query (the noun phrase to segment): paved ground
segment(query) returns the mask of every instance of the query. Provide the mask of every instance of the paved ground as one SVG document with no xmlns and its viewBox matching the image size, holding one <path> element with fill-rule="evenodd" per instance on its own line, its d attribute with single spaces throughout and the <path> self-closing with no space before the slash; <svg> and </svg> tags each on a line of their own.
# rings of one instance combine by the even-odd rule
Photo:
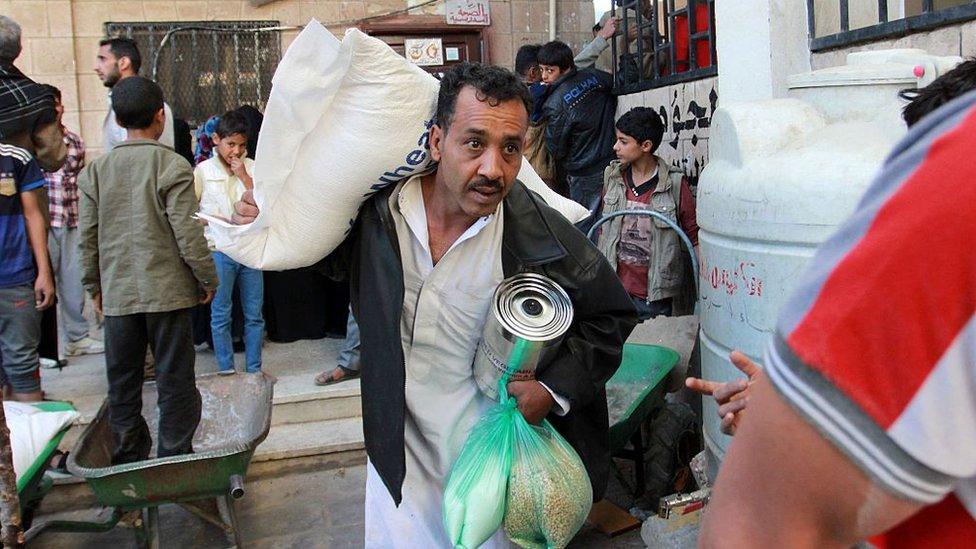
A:
<svg viewBox="0 0 976 549">
<path fill-rule="evenodd" d="M 314 470 L 249 482 L 246 495 L 237 505 L 243 536 L 249 548 L 354 548 L 363 546 L 363 489 L 365 481 L 365 466 L 361 464 L 340 466 L 324 464 Z M 222 548 L 232 545 L 219 529 L 199 519 L 177 506 L 169 505 L 160 509 L 161 548 Z M 102 534 L 43 534 L 29 547 L 57 549 L 94 549 L 135 547 L 135 536 L 132 530 L 117 527 L 114 531 Z M 585 529 L 570 547 L 593 548 L 631 549 L 644 547 L 637 530 L 611 540 L 596 531 Z M 96 509 L 57 515 L 57 517 L 83 520 L 92 517 Z"/>
<path fill-rule="evenodd" d="M 291 464 L 281 463 L 247 482 L 247 495 L 237 504 L 243 536 L 251 548 L 355 548 L 363 545 L 363 502 L 365 471 L 361 452 L 346 455 L 292 460 Z M 42 374 L 44 387 L 50 397 L 71 400 L 79 406 L 93 411 L 105 396 L 105 380 L 101 355 L 71 359 L 70 365 L 62 371 L 44 370 Z M 287 344 L 267 344 L 264 350 L 265 369 L 275 375 L 302 372 L 298 382 L 307 374 L 309 384 L 315 372 L 334 363 L 340 340 L 325 339 Z M 202 521 L 178 506 L 168 505 L 160 509 L 161 547 L 221 548 L 231 546 L 220 529 Z M 78 548 L 135 547 L 133 530 L 117 528 L 105 534 L 46 534 L 32 543 L 31 547 L 69 549 Z M 644 546 L 637 531 L 610 540 L 598 532 L 585 529 L 571 547 L 630 549 Z M 69 513 L 53 504 L 41 508 L 42 518 L 70 518 L 90 521 L 97 509 Z M 211 351 L 198 352 L 197 373 L 214 372 L 216 367 Z M 617 482 L 611 479 L 610 499 L 627 509 L 631 502 Z"/>
</svg>

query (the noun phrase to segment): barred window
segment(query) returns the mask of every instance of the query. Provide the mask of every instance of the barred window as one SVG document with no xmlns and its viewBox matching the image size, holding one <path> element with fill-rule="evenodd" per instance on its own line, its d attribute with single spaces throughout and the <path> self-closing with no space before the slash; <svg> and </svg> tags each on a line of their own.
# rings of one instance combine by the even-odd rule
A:
<svg viewBox="0 0 976 549">
<path fill-rule="evenodd" d="M 202 124 L 209 117 L 246 104 L 264 110 L 269 96 L 272 77 L 281 56 L 279 21 L 200 21 L 196 22 L 111 22 L 105 24 L 106 35 L 132 38 L 138 44 L 142 58 L 140 74 L 156 80 L 177 117 L 182 118 L 192 127 Z"/>
<path fill-rule="evenodd" d="M 620 37 L 612 42 L 617 94 L 626 94 L 717 75 L 715 41 L 714 0 L 612 0 L 611 5 L 614 14 L 621 19 Z M 623 38 L 633 36 L 632 41 Z"/>
<path fill-rule="evenodd" d="M 976 0 L 853 0 L 807 0 L 808 21 L 812 51 L 820 51 L 849 46 L 881 39 L 897 37 L 968 20 L 976 19 Z"/>
</svg>

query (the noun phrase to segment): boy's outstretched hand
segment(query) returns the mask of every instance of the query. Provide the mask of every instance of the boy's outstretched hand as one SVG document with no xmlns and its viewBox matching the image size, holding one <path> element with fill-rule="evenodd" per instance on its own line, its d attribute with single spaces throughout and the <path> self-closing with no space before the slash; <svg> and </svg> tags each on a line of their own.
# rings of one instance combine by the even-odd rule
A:
<svg viewBox="0 0 976 549">
<path fill-rule="evenodd" d="M 761 367 L 739 351 L 733 351 L 730 355 L 730 359 L 733 365 L 749 377 L 726 383 L 721 383 L 692 377 L 686 378 L 686 386 L 700 394 L 713 396 L 718 406 L 718 415 L 722 418 L 720 428 L 722 432 L 730 436 L 734 435 L 743 417 L 749 401 L 749 387 L 763 375 Z"/>
</svg>

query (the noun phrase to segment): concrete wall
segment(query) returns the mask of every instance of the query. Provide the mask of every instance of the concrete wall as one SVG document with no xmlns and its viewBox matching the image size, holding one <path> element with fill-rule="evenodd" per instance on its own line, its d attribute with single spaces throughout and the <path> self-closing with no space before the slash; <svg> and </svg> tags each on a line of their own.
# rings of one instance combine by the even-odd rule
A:
<svg viewBox="0 0 976 549">
<path fill-rule="evenodd" d="M 717 78 L 714 77 L 618 97 L 617 117 L 635 107 L 640 106 L 653 108 L 661 114 L 665 124 L 665 132 L 658 154 L 673 165 L 681 168 L 693 185 L 697 183 L 697 179 L 708 160 L 709 129 L 712 117 L 718 101 Z"/>
<path fill-rule="evenodd" d="M 422 0 L 277 0 L 258 7 L 245 0 L 0 0 L 0 13 L 10 16 L 22 26 L 24 51 L 16 63 L 27 75 L 40 82 L 50 83 L 61 88 L 66 109 L 65 124 L 80 133 L 93 156 L 100 153 L 102 124 L 107 110 L 106 90 L 92 69 L 98 41 L 103 35 L 104 22 L 276 20 L 287 26 L 303 24 L 315 17 L 339 35 L 356 19 L 390 12 L 418 3 Z M 492 25 L 486 32 L 488 54 L 491 61 L 504 66 L 512 67 L 515 52 L 522 44 L 548 41 L 549 34 L 549 2 L 545 0 L 491 0 Z M 594 20 L 592 2 L 583 0 L 557 0 L 557 37 L 578 49 L 590 39 Z M 299 30 L 282 32 L 282 52 L 286 49 Z M 415 13 L 443 13 L 443 3 L 419 9 Z"/>
<path fill-rule="evenodd" d="M 976 21 L 970 21 L 965 23 L 944 27 L 930 31 L 918 33 L 895 39 L 888 39 L 851 47 L 812 54 L 812 65 L 814 70 L 844 64 L 847 53 L 859 51 L 868 51 L 897 48 L 917 48 L 925 50 L 930 54 L 943 56 L 958 55 L 969 57 L 976 55 Z"/>
</svg>

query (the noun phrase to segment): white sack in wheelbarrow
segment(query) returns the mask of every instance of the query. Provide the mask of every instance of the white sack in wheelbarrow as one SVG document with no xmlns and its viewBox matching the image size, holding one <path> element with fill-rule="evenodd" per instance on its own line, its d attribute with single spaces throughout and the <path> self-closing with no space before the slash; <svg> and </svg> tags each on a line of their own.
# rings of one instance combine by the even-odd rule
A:
<svg viewBox="0 0 976 549">
<path fill-rule="evenodd" d="M 434 77 L 402 58 L 383 42 L 350 28 L 341 43 L 318 22 L 312 19 L 287 50 L 276 71 L 255 158 L 255 199 L 262 213 L 248 226 L 234 226 L 208 216 L 217 249 L 247 266 L 265 270 L 281 270 L 312 265 L 340 245 L 366 198 L 380 188 L 433 167 L 427 151 L 427 131 L 434 115 L 439 84 Z M 574 223 L 588 215 L 583 207 L 552 192 L 524 160 L 518 178 Z"/>
</svg>

